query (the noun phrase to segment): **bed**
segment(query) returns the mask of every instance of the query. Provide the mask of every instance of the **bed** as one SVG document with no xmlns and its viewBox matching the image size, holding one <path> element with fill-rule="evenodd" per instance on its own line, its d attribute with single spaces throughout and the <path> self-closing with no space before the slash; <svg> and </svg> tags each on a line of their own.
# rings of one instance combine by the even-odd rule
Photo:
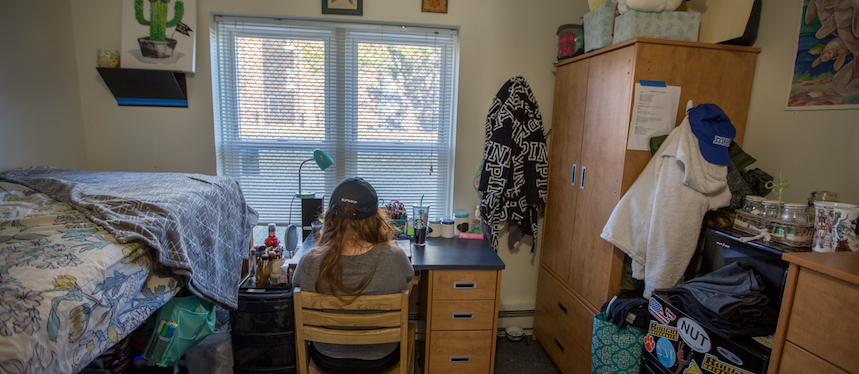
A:
<svg viewBox="0 0 859 374">
<path fill-rule="evenodd" d="M 182 288 L 228 309 L 236 309 L 242 256 L 248 245 L 253 218 L 249 216 L 241 190 L 235 179 L 196 174 L 87 172 L 67 169 L 39 168 L 0 172 L 0 373 L 75 373 L 134 330 Z"/>
</svg>

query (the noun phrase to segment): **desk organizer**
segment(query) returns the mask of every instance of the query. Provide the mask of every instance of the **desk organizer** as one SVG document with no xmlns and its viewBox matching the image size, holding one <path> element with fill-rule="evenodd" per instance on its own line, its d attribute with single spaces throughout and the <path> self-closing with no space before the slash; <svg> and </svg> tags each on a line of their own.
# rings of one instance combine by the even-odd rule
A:
<svg viewBox="0 0 859 374">
<path fill-rule="evenodd" d="M 763 229 L 767 229 L 770 234 L 772 241 L 794 247 L 811 247 L 814 235 L 813 225 L 792 223 L 765 217 L 758 215 L 754 215 L 743 210 L 736 210 L 737 216 L 733 224 L 733 228 L 742 232 L 754 235 L 760 234 Z"/>
<path fill-rule="evenodd" d="M 395 237 L 401 234 L 408 234 L 408 220 L 402 219 L 390 219 L 386 222 L 393 228 Z"/>
</svg>

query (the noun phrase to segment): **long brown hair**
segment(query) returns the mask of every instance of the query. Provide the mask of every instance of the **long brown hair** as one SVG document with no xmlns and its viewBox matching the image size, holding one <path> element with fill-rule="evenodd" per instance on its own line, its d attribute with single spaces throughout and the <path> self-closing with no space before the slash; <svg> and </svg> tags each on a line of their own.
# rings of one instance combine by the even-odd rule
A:
<svg viewBox="0 0 859 374">
<path fill-rule="evenodd" d="M 344 283 L 342 277 L 342 253 L 346 248 L 356 246 L 360 243 L 366 242 L 374 245 L 388 243 L 393 239 L 393 229 L 387 224 L 387 214 L 380 208 L 375 215 L 362 219 L 351 219 L 335 214 L 334 209 L 328 209 L 324 216 L 322 232 L 313 251 L 308 255 L 322 256 L 320 267 L 320 273 L 315 285 L 316 291 L 322 293 L 324 284 L 329 285 L 332 294 L 340 298 L 338 291 L 344 294 L 356 293 L 360 295 L 363 290 L 369 283 L 375 271 L 375 267 L 378 263 L 378 258 L 372 270 L 367 273 L 357 285 L 351 286 Z M 342 206 L 335 209 L 347 214 L 353 214 L 357 212 L 354 208 L 347 206 Z"/>
</svg>

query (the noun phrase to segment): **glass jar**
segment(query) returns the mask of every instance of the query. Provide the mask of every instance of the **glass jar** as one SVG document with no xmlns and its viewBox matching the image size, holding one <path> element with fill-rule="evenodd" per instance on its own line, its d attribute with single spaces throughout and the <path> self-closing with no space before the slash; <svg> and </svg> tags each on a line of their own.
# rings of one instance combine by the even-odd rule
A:
<svg viewBox="0 0 859 374">
<path fill-rule="evenodd" d="M 762 212 L 762 203 L 765 199 L 764 197 L 752 195 L 745 195 L 745 204 L 743 210 L 749 213 L 756 215 L 760 215 Z"/>
<path fill-rule="evenodd" d="M 784 204 L 783 211 L 781 218 L 782 221 L 804 225 L 808 224 L 807 206 L 805 204 L 797 203 L 787 203 L 789 204 Z"/>
<path fill-rule="evenodd" d="M 762 206 L 762 216 L 772 219 L 780 219 L 781 215 L 780 202 L 777 200 L 765 200 L 761 202 Z"/>
<path fill-rule="evenodd" d="M 583 29 L 582 25 L 574 24 L 566 24 L 559 27 L 556 33 L 558 37 L 558 53 L 557 58 L 559 61 L 563 59 L 575 56 L 584 52 L 584 44 Z"/>
</svg>

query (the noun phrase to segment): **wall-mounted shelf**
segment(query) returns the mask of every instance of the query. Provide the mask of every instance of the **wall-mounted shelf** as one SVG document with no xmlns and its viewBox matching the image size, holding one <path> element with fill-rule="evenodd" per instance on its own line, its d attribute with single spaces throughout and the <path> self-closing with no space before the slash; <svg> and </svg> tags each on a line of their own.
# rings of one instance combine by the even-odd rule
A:
<svg viewBox="0 0 859 374">
<path fill-rule="evenodd" d="M 150 106 L 183 107 L 188 107 L 185 73 L 162 70 L 132 69 L 98 67 L 97 70 L 117 101 L 119 106 Z"/>
</svg>

